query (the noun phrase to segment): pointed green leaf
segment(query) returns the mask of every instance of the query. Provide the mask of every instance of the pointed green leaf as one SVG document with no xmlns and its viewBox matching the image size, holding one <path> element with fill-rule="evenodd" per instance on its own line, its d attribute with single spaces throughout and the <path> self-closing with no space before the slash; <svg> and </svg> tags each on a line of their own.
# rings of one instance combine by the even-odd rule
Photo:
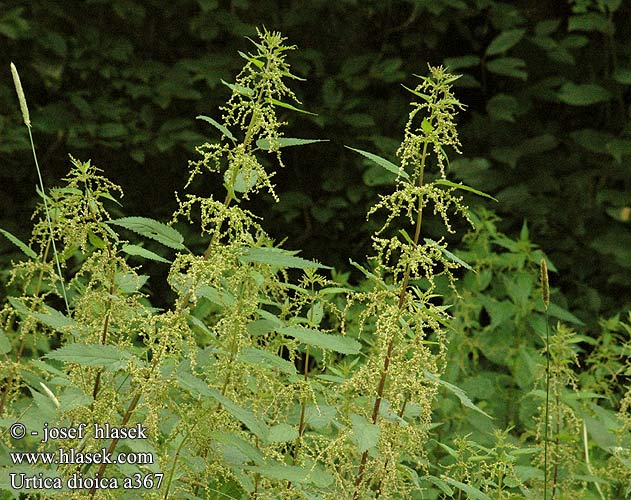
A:
<svg viewBox="0 0 631 500">
<path fill-rule="evenodd" d="M 434 128 L 431 123 L 427 118 L 423 118 L 423 120 L 421 126 L 422 129 L 425 134 L 431 134 L 434 130 Z"/>
<path fill-rule="evenodd" d="M 183 370 L 178 370 L 177 375 L 177 381 L 180 386 L 181 387 L 187 390 L 196 396 L 214 396 L 208 384 L 191 373 Z"/>
<path fill-rule="evenodd" d="M 433 484 L 439 488 L 443 493 L 449 497 L 453 497 L 453 490 L 449 487 L 447 483 L 441 479 L 434 476 L 429 475 L 425 476 L 421 476 L 420 479 L 425 480 Z M 456 458 L 458 458 L 457 456 L 456 454 Z"/>
<path fill-rule="evenodd" d="M 12 347 L 11 343 L 3 328 L 1 326 L 0 329 L 0 355 L 6 354 L 7 353 L 11 351 Z"/>
<path fill-rule="evenodd" d="M 509 57 L 503 57 L 491 60 L 486 63 L 486 66 L 489 71 L 496 74 L 503 75 L 526 80 L 528 75 L 524 69 L 526 66 L 524 59 Z"/>
<path fill-rule="evenodd" d="M 123 252 L 128 254 L 128 255 L 141 257 L 147 259 L 165 263 L 170 263 L 170 261 L 162 257 L 157 254 L 142 247 L 136 245 L 126 244 L 121 249 Z"/>
<path fill-rule="evenodd" d="M 240 51 L 238 51 L 238 53 L 241 57 L 257 66 L 258 67 L 262 69 L 263 68 L 265 64 L 261 61 Z"/>
<path fill-rule="evenodd" d="M 186 248 L 183 244 L 184 238 L 177 230 L 153 219 L 142 217 L 126 217 L 107 222 L 112 224 L 120 226 L 137 233 L 145 237 L 150 238 L 168 247 L 178 250 L 182 250 Z"/>
<path fill-rule="evenodd" d="M 425 237 L 424 241 L 429 244 L 439 249 L 446 257 L 462 266 L 463 267 L 474 272 L 476 272 L 471 266 L 451 252 L 444 248 L 435 241 Z"/>
<path fill-rule="evenodd" d="M 402 169 L 393 163 L 375 154 L 358 149 L 352 148 L 348 146 L 345 146 L 346 148 L 356 152 L 367 158 L 383 168 L 393 173 L 406 179 L 409 179 L 409 175 Z"/>
<path fill-rule="evenodd" d="M 359 354 L 362 345 L 354 339 L 344 336 L 324 333 L 317 330 L 296 326 L 284 327 L 276 329 L 278 332 L 296 339 L 306 344 L 344 354 Z"/>
<path fill-rule="evenodd" d="M 319 116 L 315 113 L 306 111 L 298 108 L 290 104 L 274 99 L 273 100 L 272 98 L 268 101 L 275 105 L 301 113 L 310 115 L 315 116 Z"/>
<path fill-rule="evenodd" d="M 444 60 L 444 65 L 450 70 L 455 70 L 455 69 L 471 67 L 476 66 L 480 63 L 480 59 L 478 56 L 470 55 L 465 55 L 465 56 L 446 58 Z"/>
<path fill-rule="evenodd" d="M 307 269 L 313 268 L 326 269 L 331 269 L 330 267 L 291 255 L 293 252 L 271 247 L 265 247 L 263 248 L 247 248 L 239 259 L 243 262 L 254 262 L 271 265 L 272 267 Z"/>
<path fill-rule="evenodd" d="M 47 358 L 69 363 L 76 363 L 85 366 L 97 366 L 102 367 L 109 371 L 114 371 L 125 368 L 130 361 L 140 361 L 129 352 L 114 345 L 88 344 L 72 343 L 62 347 L 45 355 L 46 359 Z"/>
<path fill-rule="evenodd" d="M 60 329 L 77 326 L 78 324 L 75 320 L 66 316 L 62 313 L 48 306 L 44 306 L 45 312 L 39 313 L 33 313 L 33 316 L 39 320 L 44 324 L 54 329 Z"/>
<path fill-rule="evenodd" d="M 631 85 L 631 68 L 627 67 L 617 68 L 614 73 L 613 77 L 615 81 L 623 85 Z"/>
<path fill-rule="evenodd" d="M 229 170 L 226 170 L 224 176 L 225 186 L 230 190 L 230 186 L 234 192 L 243 193 L 250 190 L 255 186 L 259 176 L 258 171 L 251 169 L 246 172 L 243 170 L 239 171 L 234 179 L 232 186 L 228 183 L 232 183 L 232 176 Z"/>
<path fill-rule="evenodd" d="M 220 403 L 226 411 L 250 429 L 255 435 L 261 439 L 266 440 L 268 435 L 269 429 L 265 423 L 261 421 L 249 410 L 240 406 L 228 398 L 222 395 L 216 390 L 212 388 L 205 382 L 189 372 L 184 371 L 180 371 L 177 376 L 178 383 L 182 387 L 197 395 L 212 397 Z"/>
<path fill-rule="evenodd" d="M 483 192 L 461 183 L 456 183 L 449 181 L 445 179 L 439 179 L 434 181 L 434 184 L 443 185 L 471 192 L 478 195 L 491 199 L 497 202 L 498 200 L 492 196 Z"/>
<path fill-rule="evenodd" d="M 105 198 L 113 202 L 122 207 L 122 204 L 117 200 L 110 194 L 106 192 L 99 192 L 98 195 L 99 198 Z"/>
<path fill-rule="evenodd" d="M 226 432 L 212 432 L 210 435 L 211 439 L 220 443 L 236 448 L 241 453 L 251 460 L 256 463 L 260 463 L 265 461 L 264 457 L 258 449 L 238 435 Z"/>
<path fill-rule="evenodd" d="M 30 315 L 30 311 L 28 307 L 24 303 L 24 302 L 19 299 L 15 297 L 7 297 L 8 301 L 14 309 L 23 319 Z"/>
<path fill-rule="evenodd" d="M 236 142 L 236 139 L 230 131 L 224 126 L 210 117 L 202 115 L 200 115 L 195 118 L 200 119 L 206 121 L 212 125 L 220 131 L 223 135 Z"/>
<path fill-rule="evenodd" d="M 115 274 L 114 281 L 118 286 L 124 293 L 131 294 L 136 292 L 142 288 L 146 283 L 150 276 L 144 275 L 138 275 L 134 273 L 130 272 L 122 273 L 120 272 Z"/>
<path fill-rule="evenodd" d="M 0 233 L 2 234 L 10 241 L 21 250 L 24 254 L 33 259 L 37 258 L 37 255 L 31 248 L 9 232 L 3 229 L 0 229 Z"/>
<path fill-rule="evenodd" d="M 242 407 L 228 398 L 222 395 L 214 389 L 208 387 L 208 394 L 218 401 L 226 411 L 250 429 L 256 436 L 265 441 L 267 440 L 269 429 L 265 423 L 260 420 L 249 410 Z"/>
<path fill-rule="evenodd" d="M 221 82 L 223 84 L 230 88 L 233 92 L 236 92 L 247 97 L 252 97 L 256 94 L 255 93 L 252 89 L 239 85 L 231 84 L 227 82 L 222 79 Z"/>
<path fill-rule="evenodd" d="M 328 142 L 328 140 L 320 139 L 311 139 L 289 138 L 282 137 L 272 141 L 266 138 L 257 140 L 256 144 L 260 149 L 268 151 L 272 149 L 272 144 L 273 142 L 275 147 L 280 148 L 294 146 L 299 146 L 313 143 L 322 142 Z"/>
<path fill-rule="evenodd" d="M 429 95 L 423 94 L 402 84 L 403 87 L 410 92 L 418 97 L 419 97 L 426 101 L 427 102 L 431 102 L 431 98 Z"/>
<path fill-rule="evenodd" d="M 296 369 L 293 363 L 284 359 L 277 355 L 272 353 L 255 348 L 247 347 L 242 350 L 238 358 L 238 361 L 247 363 L 253 366 L 260 366 L 279 370 L 280 371 L 289 375 L 296 375 Z"/>
<path fill-rule="evenodd" d="M 524 35 L 526 30 L 522 29 L 505 30 L 492 40 L 486 50 L 486 56 L 496 55 L 507 51 L 519 42 Z"/>
<path fill-rule="evenodd" d="M 234 304 L 235 300 L 233 295 L 228 292 L 221 290 L 216 289 L 216 288 L 209 285 L 203 285 L 194 292 L 197 297 L 205 297 L 213 303 L 218 305 L 222 307 L 230 306 Z"/>
<path fill-rule="evenodd" d="M 257 473 L 267 478 L 279 481 L 288 481 L 292 483 L 305 484 L 312 484 L 319 488 L 325 488 L 331 484 L 334 480 L 333 476 L 323 469 L 317 467 L 313 469 L 291 465 L 286 465 L 282 463 L 274 463 L 270 464 L 257 466 L 245 466 L 247 470 Z"/>
<path fill-rule="evenodd" d="M 472 486 L 455 480 L 445 476 L 442 479 L 451 485 L 461 490 L 467 494 L 470 499 L 477 500 L 492 500 L 489 496 L 482 492 L 478 489 Z"/>
<path fill-rule="evenodd" d="M 290 425 L 285 423 L 281 423 L 270 428 L 270 431 L 267 438 L 268 442 L 273 443 L 275 442 L 280 443 L 289 442 L 295 440 L 298 436 L 298 430 L 294 427 Z"/>
<path fill-rule="evenodd" d="M 352 424 L 354 439 L 358 446 L 360 452 L 362 453 L 376 446 L 379 440 L 380 434 L 380 427 L 370 422 L 364 417 L 353 413 L 350 417 Z"/>
<path fill-rule="evenodd" d="M 560 88 L 558 96 L 561 101 L 569 105 L 576 106 L 587 106 L 607 101 L 611 99 L 613 95 L 609 91 L 597 84 L 575 84 L 571 82 L 566 83 Z"/>
<path fill-rule="evenodd" d="M 433 374 L 426 370 L 424 370 L 424 374 L 427 379 L 440 385 L 441 385 L 458 397 L 458 398 L 464 406 L 474 410 L 489 418 L 490 419 L 494 419 L 492 417 L 474 404 L 468 397 L 462 389 L 441 379 L 441 378 Z"/>
<path fill-rule="evenodd" d="M 616 138 L 611 140 L 606 143 L 606 149 L 611 155 L 617 163 L 622 163 L 623 156 L 627 156 L 631 155 L 631 141 L 627 139 L 622 139 Z"/>
<path fill-rule="evenodd" d="M 584 326 L 584 322 L 572 314 L 568 311 L 553 303 L 550 303 L 548 309 L 548 314 L 553 317 L 557 318 L 564 321 L 578 325 Z"/>
</svg>

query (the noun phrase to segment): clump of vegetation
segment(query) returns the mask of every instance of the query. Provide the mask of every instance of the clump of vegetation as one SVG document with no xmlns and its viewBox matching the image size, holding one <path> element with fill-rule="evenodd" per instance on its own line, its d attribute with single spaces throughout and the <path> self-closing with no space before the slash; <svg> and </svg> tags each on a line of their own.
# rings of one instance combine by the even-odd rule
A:
<svg viewBox="0 0 631 500">
<path fill-rule="evenodd" d="M 265 232 L 265 221 L 246 205 L 263 190 L 275 197 L 272 164 L 282 165 L 282 148 L 308 145 L 322 140 L 286 137 L 280 111 L 304 112 L 286 81 L 296 80 L 285 57 L 293 49 L 280 34 L 262 30 L 234 83 L 220 119 L 200 115 L 220 137 L 197 148 L 200 158 L 191 162 L 188 183 L 169 224 L 143 217 L 112 218 L 108 204 L 117 203 L 123 192 L 88 161 L 73 159 L 64 186 L 40 191 L 41 199 L 29 244 L 2 231 L 26 256 L 9 271 L 12 293 L 0 312 L 2 467 L 0 490 L 5 497 L 272 499 L 483 499 L 552 498 L 621 498 L 629 493 L 629 390 L 621 401 L 602 391 L 602 359 L 617 384 L 631 367 L 629 325 L 617 317 L 606 323 L 612 342 L 595 343 L 586 358 L 589 368 L 581 377 L 576 368 L 588 340 L 561 323 L 549 333 L 549 317 L 580 325 L 579 320 L 557 305 L 545 271 L 543 302 L 534 269 L 544 256 L 530 241 L 526 224 L 518 242 L 498 233 L 492 213 L 469 211 L 462 196 L 488 194 L 447 179 L 448 155 L 460 149 L 455 117 L 463 108 L 450 89 L 457 77 L 441 67 L 432 67 L 411 92 L 414 99 L 395 164 L 365 150 L 349 148 L 396 177 L 392 192 L 382 195 L 367 214 L 380 225 L 372 237 L 372 254 L 365 263 L 352 263 L 365 279 L 355 284 L 331 268 L 284 249 Z M 19 463 L 24 452 L 57 453 L 61 441 L 15 434 L 16 422 L 30 431 L 86 425 L 84 435 L 67 435 L 62 445 L 84 455 L 104 453 L 121 458 L 119 462 Z M 460 253 L 424 234 L 428 219 L 451 234 L 453 213 L 473 226 Z M 174 300 L 166 309 L 151 305 L 155 277 L 142 273 L 148 261 L 162 266 Z M 225 188 L 225 196 L 191 192 L 195 177 L 208 177 Z M 206 246 L 201 252 L 190 251 L 181 230 L 185 224 L 193 225 Z M 142 439 L 98 432 L 107 427 L 142 429 Z M 35 479 L 30 491 L 12 482 L 19 472 Z M 30 120 L 22 87 L 16 83 L 25 121 L 30 133 Z M 42 487 L 45 478 L 61 481 L 58 490 Z M 123 453 L 135 460 L 124 464 Z"/>
</svg>

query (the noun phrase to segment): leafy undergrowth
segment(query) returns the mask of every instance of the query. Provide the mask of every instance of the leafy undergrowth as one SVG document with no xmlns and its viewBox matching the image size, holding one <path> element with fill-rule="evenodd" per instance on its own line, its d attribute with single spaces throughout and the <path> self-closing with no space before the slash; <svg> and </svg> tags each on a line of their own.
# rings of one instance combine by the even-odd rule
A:
<svg viewBox="0 0 631 500">
<path fill-rule="evenodd" d="M 187 186 L 199 175 L 225 187 L 222 197 L 189 191 L 177 197 L 179 207 L 169 222 L 134 216 L 113 219 L 109 213 L 123 192 L 88 161 L 73 159 L 64 185 L 43 193 L 28 244 L 2 231 L 25 255 L 10 271 L 10 295 L 1 312 L 1 498 L 326 499 L 616 499 L 631 495 L 630 409 L 631 325 L 622 315 L 601 320 L 601 332 L 585 332 L 581 321 L 568 312 L 562 294 L 539 284 L 538 268 L 546 256 L 529 241 L 527 224 L 516 241 L 497 231 L 493 213 L 468 210 L 462 196 L 487 194 L 446 179 L 447 155 L 460 152 L 455 117 L 463 107 L 450 90 L 457 77 L 433 66 L 412 91 L 411 111 L 397 155 L 398 165 L 366 151 L 349 148 L 396 176 L 391 193 L 383 194 L 367 214 L 381 227 L 372 237 L 372 253 L 364 263 L 351 262 L 365 277 L 357 284 L 324 264 L 307 260 L 275 243 L 264 230 L 264 221 L 246 207 L 261 190 L 275 195 L 272 164 L 281 166 L 284 147 L 317 147 L 315 139 L 285 137 L 279 112 L 305 112 L 285 81 L 296 79 L 284 57 L 292 49 L 279 34 L 263 31 L 236 78 L 220 119 L 200 115 L 219 140 L 198 146 Z M 427 221 L 451 233 L 453 215 L 472 225 L 458 252 L 423 235 Z M 170 308 L 158 308 L 151 302 L 158 277 L 142 273 L 148 263 L 161 265 L 173 298 Z M 197 252 L 177 228 L 193 225 L 206 246 Z M 28 109 L 15 72 L 24 121 L 31 133 Z"/>
</svg>

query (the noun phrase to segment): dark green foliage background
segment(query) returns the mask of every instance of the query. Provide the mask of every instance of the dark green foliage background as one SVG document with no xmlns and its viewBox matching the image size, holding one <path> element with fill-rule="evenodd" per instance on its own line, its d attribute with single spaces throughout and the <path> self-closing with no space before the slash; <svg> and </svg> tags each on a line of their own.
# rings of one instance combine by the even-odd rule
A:
<svg viewBox="0 0 631 500">
<path fill-rule="evenodd" d="M 173 190 L 182 190 L 187 178 L 186 160 L 194 157 L 193 147 L 215 136 L 215 130 L 195 118 L 199 113 L 219 118 L 218 107 L 230 93 L 220 80 L 232 81 L 242 62 L 234 49 L 250 50 L 245 36 L 253 36 L 257 25 L 280 31 L 301 49 L 291 54 L 293 72 L 309 80 L 295 86 L 305 107 L 319 116 L 289 114 L 291 137 L 331 139 L 328 143 L 285 151 L 286 168 L 275 176 L 281 201 L 257 208 L 271 234 L 289 238 L 285 246 L 344 270 L 349 268 L 348 258 L 363 259 L 372 225 L 363 216 L 391 176 L 342 146 L 359 147 L 393 160 L 408 111 L 409 94 L 399 84 L 415 87 L 413 73 L 426 73 L 426 63 L 448 65 L 453 72 L 464 74 L 454 88 L 459 99 L 468 106 L 458 125 L 465 155 L 452 162 L 450 176 L 498 197 L 499 205 L 471 198 L 470 204 L 483 203 L 502 217 L 501 230 L 516 237 L 527 219 L 531 240 L 541 247 L 561 271 L 553 279 L 568 300 L 568 308 L 587 323 L 630 304 L 631 232 L 626 208 L 631 206 L 629 101 L 631 80 L 631 4 L 620 0 L 547 1 L 449 0 L 231 1 L 36 0 L 32 1 L 0 1 L 0 60 L 4 61 L 0 89 L 0 226 L 22 237 L 28 236 L 27 220 L 35 201 L 35 173 L 9 70 L 10 60 L 18 66 L 30 107 L 38 153 L 49 187 L 66 174 L 70 165 L 65 153 L 91 160 L 126 191 L 124 214 L 164 218 L 175 206 Z M 0 258 L 7 263 L 16 251 L 7 240 L 0 241 Z M 196 185 L 200 193 L 222 186 Z"/>
</svg>

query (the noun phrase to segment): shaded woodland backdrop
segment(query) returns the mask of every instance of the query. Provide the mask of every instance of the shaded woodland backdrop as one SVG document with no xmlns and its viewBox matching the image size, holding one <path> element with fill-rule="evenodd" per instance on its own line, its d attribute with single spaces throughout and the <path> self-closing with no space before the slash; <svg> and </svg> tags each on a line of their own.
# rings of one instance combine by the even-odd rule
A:
<svg viewBox="0 0 631 500">
<path fill-rule="evenodd" d="M 195 156 L 193 148 L 214 133 L 197 115 L 219 116 L 218 107 L 231 92 L 220 80 L 231 81 L 243 62 L 235 53 L 251 49 L 244 36 L 254 36 L 256 25 L 279 31 L 300 49 L 289 56 L 294 73 L 308 80 L 294 86 L 303 105 L 318 116 L 289 114 L 291 136 L 331 140 L 316 146 L 286 149 L 285 168 L 276 175 L 280 204 L 270 198 L 254 212 L 265 215 L 264 227 L 280 238 L 289 235 L 285 248 L 303 249 L 302 255 L 350 272 L 349 257 L 362 260 L 377 222 L 365 221 L 366 209 L 395 177 L 342 146 L 360 147 L 392 160 L 404 127 L 410 95 L 401 85 L 415 87 L 413 73 L 426 73 L 427 63 L 445 65 L 464 76 L 454 84 L 457 96 L 467 107 L 458 125 L 465 155 L 452 158 L 450 177 L 494 195 L 498 204 L 476 197 L 466 200 L 473 206 L 481 204 L 500 215 L 499 229 L 517 238 L 526 220 L 530 239 L 542 248 L 560 271 L 552 278 L 562 304 L 589 325 L 630 305 L 631 292 L 631 129 L 629 125 L 631 72 L 631 5 L 621 0 L 525 1 L 473 0 L 379 0 L 229 1 L 38 0 L 32 1 L 0 1 L 0 59 L 4 62 L 0 80 L 0 227 L 28 239 L 28 220 L 36 201 L 36 176 L 9 69 L 10 60 L 18 66 L 26 92 L 46 185 L 52 186 L 69 171 L 68 154 L 94 163 L 125 190 L 123 213 L 164 219 L 175 207 L 174 189 L 181 190 L 187 178 L 187 161 Z M 0 248 L 3 274 L 19 250 L 2 238 Z M 200 185 L 195 189 L 220 192 L 221 186 Z"/>
</svg>

